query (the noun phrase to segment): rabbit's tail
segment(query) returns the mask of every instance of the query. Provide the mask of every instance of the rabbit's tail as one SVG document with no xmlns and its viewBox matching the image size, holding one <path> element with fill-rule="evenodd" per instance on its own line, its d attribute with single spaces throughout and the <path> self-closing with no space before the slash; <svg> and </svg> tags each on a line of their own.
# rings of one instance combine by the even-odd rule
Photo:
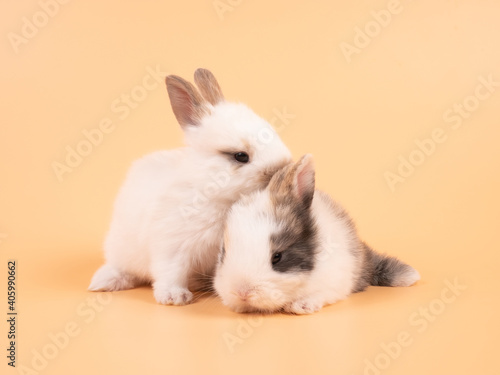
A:
<svg viewBox="0 0 500 375">
<path fill-rule="evenodd" d="M 357 286 L 356 291 L 360 291 L 364 289 L 369 285 L 378 286 L 403 287 L 411 286 L 420 279 L 420 274 L 412 267 L 396 258 L 378 253 L 368 246 L 367 244 L 363 243 L 363 256 L 362 269 Z"/>
</svg>

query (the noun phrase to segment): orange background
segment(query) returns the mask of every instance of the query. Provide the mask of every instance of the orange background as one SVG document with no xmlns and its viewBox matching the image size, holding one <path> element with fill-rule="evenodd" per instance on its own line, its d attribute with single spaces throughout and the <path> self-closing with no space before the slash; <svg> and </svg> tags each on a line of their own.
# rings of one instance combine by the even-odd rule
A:
<svg viewBox="0 0 500 375">
<path fill-rule="evenodd" d="M 0 237 L 2 291 L 7 287 L 7 259 L 17 259 L 18 316 L 17 364 L 24 372 L 9 368 L 3 354 L 0 365 L 3 373 L 79 374 L 256 374 L 498 374 L 498 304 L 500 153 L 499 142 L 500 66 L 500 4 L 496 1 L 295 1 L 231 0 L 66 2 L 4 1 L 0 14 L 1 42 Z M 216 75 L 227 98 L 244 102 L 275 125 L 296 158 L 307 152 L 315 154 L 317 185 L 342 203 L 356 220 L 361 236 L 378 250 L 400 257 L 421 271 L 422 279 L 414 288 L 372 288 L 309 316 L 272 315 L 261 318 L 232 313 L 212 296 L 184 308 L 156 305 L 149 287 L 102 296 L 85 291 L 91 277 L 102 261 L 101 244 L 110 219 L 113 200 L 131 161 L 153 150 L 181 147 L 183 135 L 173 116 L 163 83 L 156 83 L 149 69 L 190 79 L 196 67 L 206 67 Z M 67 148 L 76 149 L 101 122 L 111 121 L 99 142 L 58 179 L 53 163 L 66 164 Z M 0 323 L 2 348 L 7 345 L 7 314 Z M 407 173 L 390 189 L 386 173 Z M 427 145 L 428 156 L 419 151 L 416 141 Z M 400 158 L 420 165 L 404 169 Z M 283 121 L 275 114 L 284 111 L 290 115 Z M 466 289 L 450 289 L 449 283 L 463 285 Z M 6 311 L 6 293 L 2 292 L 2 309 Z M 483 80 L 493 80 L 493 86 L 485 87 Z M 437 134 L 436 141 L 424 141 Z"/>
</svg>

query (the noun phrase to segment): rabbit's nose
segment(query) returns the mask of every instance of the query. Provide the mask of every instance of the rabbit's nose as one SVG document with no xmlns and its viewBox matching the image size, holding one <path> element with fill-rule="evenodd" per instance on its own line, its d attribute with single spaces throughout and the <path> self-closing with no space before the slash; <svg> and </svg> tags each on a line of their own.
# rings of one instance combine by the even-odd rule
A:
<svg viewBox="0 0 500 375">
<path fill-rule="evenodd" d="M 244 287 L 240 287 L 236 292 L 236 294 L 241 301 L 245 302 L 250 299 L 253 295 L 254 293 L 254 289 L 248 286 L 242 286 Z"/>
</svg>

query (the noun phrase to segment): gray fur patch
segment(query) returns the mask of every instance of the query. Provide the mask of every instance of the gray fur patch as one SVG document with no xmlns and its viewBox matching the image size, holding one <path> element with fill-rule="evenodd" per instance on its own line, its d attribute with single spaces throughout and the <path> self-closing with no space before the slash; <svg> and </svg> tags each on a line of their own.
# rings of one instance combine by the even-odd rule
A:
<svg viewBox="0 0 500 375">
<path fill-rule="evenodd" d="M 378 253 L 362 242 L 363 250 L 363 260 L 359 277 L 353 292 L 363 291 L 368 285 L 381 286 L 393 286 L 398 284 L 399 278 L 405 275 L 413 269 L 410 266 L 396 258 Z"/>
<path fill-rule="evenodd" d="M 219 258 L 218 260 L 220 264 L 223 264 L 225 257 L 226 252 L 225 250 L 225 246 L 226 245 L 222 244 L 219 254 Z"/>
<path fill-rule="evenodd" d="M 277 233 L 273 233 L 270 237 L 270 242 L 272 251 L 270 255 L 270 263 L 275 253 L 282 253 L 281 260 L 272 266 L 275 271 L 282 272 L 309 272 L 314 269 L 317 244 L 317 231 L 316 224 L 311 214 L 311 208 L 290 196 L 287 199 L 281 198 L 274 207 L 274 217 L 283 229 Z"/>
</svg>

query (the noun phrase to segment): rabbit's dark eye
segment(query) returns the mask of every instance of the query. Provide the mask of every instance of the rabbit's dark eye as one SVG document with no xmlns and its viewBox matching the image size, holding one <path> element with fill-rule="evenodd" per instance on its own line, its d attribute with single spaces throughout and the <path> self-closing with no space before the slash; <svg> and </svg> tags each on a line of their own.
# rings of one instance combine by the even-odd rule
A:
<svg viewBox="0 0 500 375">
<path fill-rule="evenodd" d="M 282 253 L 280 252 L 278 252 L 274 254 L 272 258 L 272 263 L 273 265 L 278 263 L 281 259 L 282 257 Z"/>
<path fill-rule="evenodd" d="M 247 153 L 243 152 L 238 152 L 234 154 L 234 156 L 235 160 L 241 163 L 248 163 L 249 161 L 249 156 Z"/>
</svg>

